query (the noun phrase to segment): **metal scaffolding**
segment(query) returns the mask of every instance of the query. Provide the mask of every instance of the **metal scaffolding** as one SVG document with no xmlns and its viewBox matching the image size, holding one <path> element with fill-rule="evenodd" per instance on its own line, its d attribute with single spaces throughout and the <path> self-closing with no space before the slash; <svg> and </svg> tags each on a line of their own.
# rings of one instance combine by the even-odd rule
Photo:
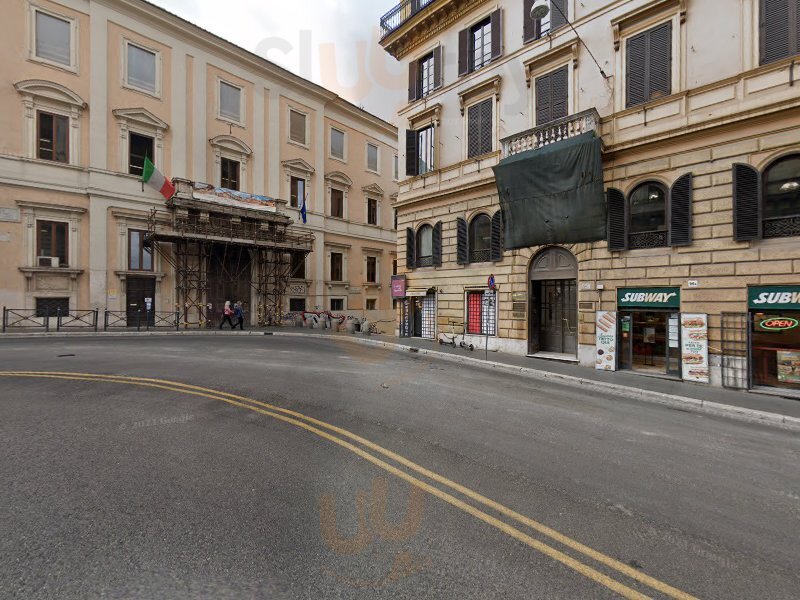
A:
<svg viewBox="0 0 800 600">
<path fill-rule="evenodd" d="M 313 235 L 292 229 L 292 220 L 278 211 L 281 202 L 267 199 L 241 201 L 239 194 L 224 194 L 219 201 L 206 193 L 196 193 L 197 185 L 184 180 L 174 180 L 178 192 L 166 204 L 166 210 L 153 209 L 149 215 L 146 242 L 173 270 L 175 275 L 176 309 L 180 313 L 183 327 L 209 327 L 217 324 L 225 300 L 243 300 L 246 314 L 252 315 L 259 326 L 280 324 L 284 313 L 284 299 L 294 264 L 300 266 L 313 248 Z"/>
</svg>

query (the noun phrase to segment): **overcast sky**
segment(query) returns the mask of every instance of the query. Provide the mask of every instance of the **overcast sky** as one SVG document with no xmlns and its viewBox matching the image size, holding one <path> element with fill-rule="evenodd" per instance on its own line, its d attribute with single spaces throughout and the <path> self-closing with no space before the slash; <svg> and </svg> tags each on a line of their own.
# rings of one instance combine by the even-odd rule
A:
<svg viewBox="0 0 800 600">
<path fill-rule="evenodd" d="M 151 0 L 156 4 L 246 49 L 262 56 L 337 93 L 348 100 L 391 122 L 396 122 L 396 110 L 403 102 L 407 84 L 399 64 L 378 45 L 380 17 L 395 4 L 394 0 Z"/>
</svg>

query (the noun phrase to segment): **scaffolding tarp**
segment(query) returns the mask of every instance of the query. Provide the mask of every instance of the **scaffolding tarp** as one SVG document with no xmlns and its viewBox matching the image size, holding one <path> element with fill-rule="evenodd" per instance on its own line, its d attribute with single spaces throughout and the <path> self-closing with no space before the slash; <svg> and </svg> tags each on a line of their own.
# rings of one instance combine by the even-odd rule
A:
<svg viewBox="0 0 800 600">
<path fill-rule="evenodd" d="M 241 192 L 225 188 L 220 188 L 209 184 L 201 183 L 194 183 L 192 193 L 193 199 L 220 205 L 261 211 L 272 213 L 277 213 L 277 204 L 275 199 L 263 196 Z"/>
<path fill-rule="evenodd" d="M 550 144 L 541 148 L 520 153 L 505 159 L 493 168 L 504 218 L 506 250 L 548 244 L 565 244 L 606 240 L 606 207 L 604 199 L 601 151 L 602 141 L 592 131 L 578 136 Z"/>
</svg>

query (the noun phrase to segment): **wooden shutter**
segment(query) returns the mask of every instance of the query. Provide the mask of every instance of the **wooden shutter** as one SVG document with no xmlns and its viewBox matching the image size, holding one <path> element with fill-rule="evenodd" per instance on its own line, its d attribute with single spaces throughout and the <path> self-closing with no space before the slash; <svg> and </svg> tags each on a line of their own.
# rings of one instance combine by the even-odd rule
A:
<svg viewBox="0 0 800 600">
<path fill-rule="evenodd" d="M 568 67 L 564 66 L 551 74 L 551 111 L 550 120 L 560 119 L 568 116 Z"/>
<path fill-rule="evenodd" d="M 792 29 L 797 29 L 796 23 L 791 23 L 790 4 L 796 0 L 760 0 L 760 17 L 759 21 L 760 45 L 760 64 L 766 64 L 791 55 L 792 51 L 791 39 L 792 35 Z"/>
<path fill-rule="evenodd" d="M 618 189 L 610 188 L 607 193 L 608 227 L 608 249 L 611 251 L 622 251 L 627 249 L 628 245 L 628 230 L 627 203 L 624 194 Z"/>
<path fill-rule="evenodd" d="M 491 235 L 490 260 L 494 262 L 499 262 L 503 260 L 504 246 L 504 241 L 503 218 L 502 211 L 498 210 L 492 217 L 491 224 Z"/>
<path fill-rule="evenodd" d="M 552 85 L 551 78 L 551 74 L 547 74 L 536 78 L 535 83 L 536 105 L 536 125 L 540 126 L 551 121 L 551 91 Z"/>
<path fill-rule="evenodd" d="M 406 251 L 406 266 L 408 270 L 414 269 L 416 266 L 416 254 L 415 250 L 416 236 L 413 228 L 407 228 Z"/>
<path fill-rule="evenodd" d="M 432 242 L 433 266 L 438 267 L 442 267 L 442 237 L 443 225 L 441 221 L 438 221 L 434 226 L 432 234 Z"/>
<path fill-rule="evenodd" d="M 503 36 L 502 13 L 502 9 L 499 9 L 492 13 L 490 18 L 491 28 L 491 60 L 495 60 L 501 56 L 503 52 Z"/>
<path fill-rule="evenodd" d="M 747 241 L 761 238 L 762 229 L 761 222 L 761 178 L 757 169 L 747 164 L 733 164 L 733 197 L 734 219 L 734 240 L 739 241 Z"/>
<path fill-rule="evenodd" d="M 409 78 L 408 99 L 409 103 L 416 101 L 419 97 L 419 61 L 415 60 L 409 64 Z"/>
<path fill-rule="evenodd" d="M 478 156 L 491 152 L 492 148 L 492 99 L 488 99 L 470 107 L 467 114 L 468 126 L 468 158 L 472 158 Z"/>
<path fill-rule="evenodd" d="M 551 0 L 550 24 L 550 30 L 554 31 L 563 26 L 567 23 L 568 14 L 567 1 L 565 0 Z"/>
<path fill-rule="evenodd" d="M 669 206 L 670 224 L 669 228 L 670 236 L 670 246 L 689 246 L 692 242 L 692 208 L 693 186 L 693 175 L 689 173 L 681 177 L 675 182 L 670 191 Z"/>
<path fill-rule="evenodd" d="M 523 0 L 523 12 L 522 16 L 523 24 L 523 43 L 528 43 L 538 38 L 538 33 L 537 20 L 531 18 L 530 13 L 535 1 L 536 0 Z"/>
<path fill-rule="evenodd" d="M 434 90 L 443 87 L 443 51 L 442 46 L 438 46 L 433 50 L 434 70 Z"/>
<path fill-rule="evenodd" d="M 461 265 L 465 265 L 469 263 L 468 244 L 468 225 L 466 219 L 458 217 L 457 220 L 457 264 Z"/>
<path fill-rule="evenodd" d="M 647 89 L 645 99 L 647 101 L 663 96 L 668 96 L 671 92 L 672 48 L 672 23 L 668 22 L 654 28 L 648 32 L 648 58 Z"/>
<path fill-rule="evenodd" d="M 646 64 L 647 42 L 647 32 L 629 38 L 626 43 L 626 106 L 629 107 L 644 103 L 647 99 L 646 92 Z"/>
<path fill-rule="evenodd" d="M 470 49 L 470 32 L 468 28 L 459 32 L 458 72 L 460 77 L 470 73 L 469 47 Z"/>
<path fill-rule="evenodd" d="M 418 167 L 419 163 L 418 158 L 418 133 L 414 130 L 406 130 L 406 175 L 410 177 L 418 175 Z"/>
</svg>

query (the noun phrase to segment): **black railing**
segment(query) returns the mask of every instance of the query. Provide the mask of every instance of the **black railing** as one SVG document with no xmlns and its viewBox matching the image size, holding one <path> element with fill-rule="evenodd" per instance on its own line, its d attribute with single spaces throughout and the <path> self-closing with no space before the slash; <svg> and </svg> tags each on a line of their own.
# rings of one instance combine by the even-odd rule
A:
<svg viewBox="0 0 800 600">
<path fill-rule="evenodd" d="M 653 231 L 655 232 L 631 233 L 629 236 L 629 249 L 648 249 L 668 246 L 667 231 Z"/>
<path fill-rule="evenodd" d="M 433 4 L 438 0 L 404 0 L 383 16 L 380 21 L 382 37 L 386 36 L 397 29 L 427 6 Z"/>
<path fill-rule="evenodd" d="M 84 330 L 88 330 L 98 331 L 98 321 L 99 309 L 69 311 L 68 313 L 62 313 L 58 308 L 57 315 L 57 331 L 66 330 Z"/>
<path fill-rule="evenodd" d="M 48 310 L 43 315 L 35 309 L 19 309 L 3 307 L 2 324 L 2 332 L 15 329 L 40 329 L 48 332 L 50 329 L 50 315 Z"/>
<path fill-rule="evenodd" d="M 2 333 L 17 330 L 42 330 L 49 333 L 54 321 L 56 331 L 92 331 L 96 332 L 100 330 L 99 309 L 73 310 L 62 312 L 60 308 L 52 316 L 47 310 L 43 313 L 34 309 L 19 309 L 3 307 L 2 314 Z M 116 311 L 104 310 L 102 330 L 107 331 L 117 329 L 148 331 L 152 329 L 174 329 L 179 332 L 181 321 L 179 312 L 165 311 Z"/>
</svg>

